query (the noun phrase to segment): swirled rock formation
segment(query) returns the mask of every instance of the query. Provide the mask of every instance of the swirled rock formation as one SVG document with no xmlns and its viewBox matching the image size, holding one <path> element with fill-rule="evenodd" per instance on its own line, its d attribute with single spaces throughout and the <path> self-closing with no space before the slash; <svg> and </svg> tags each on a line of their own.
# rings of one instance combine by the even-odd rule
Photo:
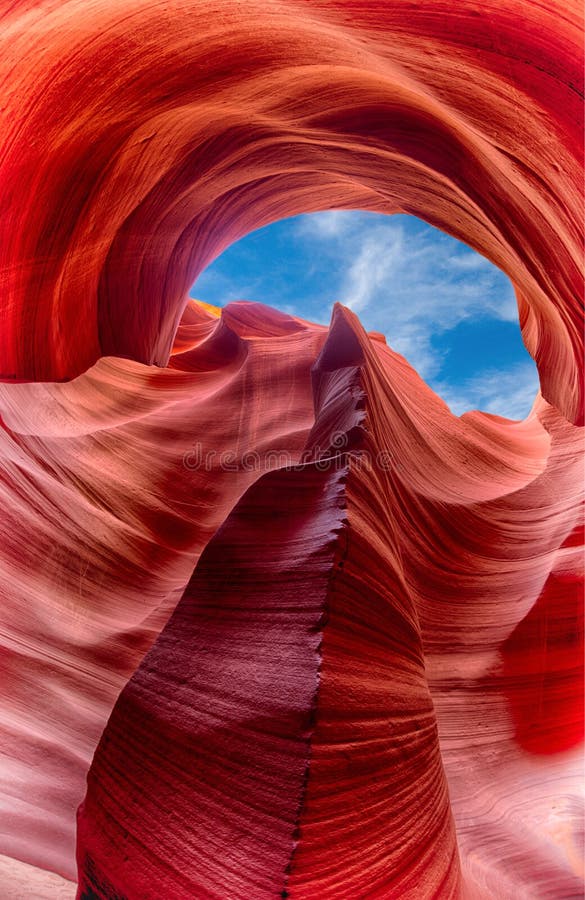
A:
<svg viewBox="0 0 585 900">
<path fill-rule="evenodd" d="M 339 309 L 313 372 L 316 418 L 299 465 L 263 475 L 247 492 L 208 545 L 172 618 L 122 693 L 96 751 L 79 820 L 80 896 L 182 897 L 402 897 L 511 896 L 528 882 L 542 896 L 578 896 L 579 829 L 575 790 L 583 725 L 579 646 L 580 608 L 574 593 L 549 591 L 551 579 L 580 577 L 572 534 L 577 522 L 575 431 L 539 401 L 525 423 L 509 423 L 476 413 L 457 421 L 399 356 L 364 334 L 353 314 Z M 556 778 L 575 799 L 562 816 L 562 833 L 540 835 L 537 826 Z M 510 794 L 521 790 L 523 835 L 518 837 Z M 459 453 L 474 461 L 464 469 Z"/>
<path fill-rule="evenodd" d="M 3 659 L 5 692 L 3 748 L 11 763 L 2 769 L 3 789 L 11 798 L 13 824 L 2 851 L 73 877 L 75 809 L 83 797 L 85 776 L 95 747 L 117 695 L 173 609 L 204 546 L 239 497 L 263 470 L 297 460 L 314 417 L 309 373 L 325 329 L 309 328 L 275 312 L 261 317 L 263 331 L 273 327 L 273 336 L 251 336 L 257 314 L 254 304 L 239 315 L 237 307 L 219 321 L 192 306 L 188 325 L 181 329 L 181 351 L 166 370 L 112 358 L 103 359 L 81 377 L 64 384 L 0 385 L 2 484 L 2 582 L 4 634 Z M 245 341 L 236 331 L 248 331 Z M 186 340 L 197 345 L 184 350 Z"/>
<path fill-rule="evenodd" d="M 582 892 L 581 745 L 583 736 L 582 473 L 582 24 L 577 3 L 552 0 L 390 0 L 14 0 L 0 9 L 0 256 L 2 323 L 0 334 L 0 624 L 4 694 L 0 723 L 2 810 L 0 895 L 65 896 L 75 880 L 75 810 L 80 803 L 77 854 L 80 898 L 360 898 L 575 898 Z M 524 341 L 540 368 L 541 392 L 524 423 L 475 412 L 456 418 L 399 356 L 339 307 L 328 330 L 256 304 L 235 303 L 220 312 L 188 300 L 187 291 L 205 265 L 238 237 L 279 217 L 318 210 L 353 208 L 416 214 L 467 243 L 499 265 L 514 281 Z"/>
</svg>

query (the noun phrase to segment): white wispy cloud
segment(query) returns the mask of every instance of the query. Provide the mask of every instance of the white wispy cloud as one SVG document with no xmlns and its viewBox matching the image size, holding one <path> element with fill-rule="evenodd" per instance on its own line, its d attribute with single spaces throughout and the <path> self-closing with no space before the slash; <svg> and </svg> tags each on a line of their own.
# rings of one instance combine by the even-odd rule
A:
<svg viewBox="0 0 585 900">
<path fill-rule="evenodd" d="M 297 221 L 297 234 L 310 237 L 325 238 L 339 237 L 345 232 L 351 229 L 351 217 L 347 215 L 347 211 L 332 210 L 324 212 L 300 217 Z"/>
<path fill-rule="evenodd" d="M 464 252 L 462 253 L 449 255 L 447 259 L 448 264 L 457 270 L 467 272 L 479 271 L 489 269 L 491 264 L 486 258 L 476 253 Z"/>
<path fill-rule="evenodd" d="M 407 255 L 403 231 L 400 227 L 389 228 L 384 226 L 359 236 L 359 242 L 355 259 L 348 267 L 342 289 L 347 296 L 347 305 L 358 313 L 372 304 L 381 292 L 388 290 L 390 283 L 400 271 L 407 256 L 412 257 L 412 252 Z"/>
<path fill-rule="evenodd" d="M 440 232 L 427 229 L 414 236 L 394 217 L 384 218 L 365 213 L 328 212 L 314 215 L 299 223 L 301 237 L 308 234 L 322 244 L 337 272 L 335 299 L 340 300 L 358 313 L 367 327 L 384 333 L 392 347 L 406 357 L 426 380 L 438 375 L 444 359 L 431 344 L 432 338 L 450 330 L 462 322 L 478 316 L 487 316 L 504 321 L 517 321 L 517 307 L 511 284 L 503 279 L 488 260 L 463 245 L 454 253 L 452 249 L 453 241 Z"/>
<path fill-rule="evenodd" d="M 191 292 L 192 296 L 198 299 L 204 299 L 214 304 L 219 303 L 223 305 L 233 301 L 253 298 L 257 295 L 262 279 L 241 281 L 222 271 L 217 265 L 213 265 L 203 271 Z"/>
<path fill-rule="evenodd" d="M 503 371 L 486 368 L 490 348 L 478 354 L 477 375 L 467 377 L 474 359 L 461 362 L 461 335 L 459 331 L 459 358 L 452 348 L 457 344 L 448 334 L 462 323 L 490 322 L 489 340 L 494 341 L 494 359 L 498 353 L 496 323 L 518 323 L 517 307 L 511 283 L 488 260 L 443 233 L 407 216 L 381 216 L 366 212 L 330 211 L 281 221 L 238 242 L 201 275 L 192 294 L 219 305 L 234 299 L 257 300 L 326 325 L 334 302 L 338 300 L 357 312 L 366 329 L 383 332 L 392 348 L 406 357 L 433 389 L 443 397 L 457 415 L 474 408 L 513 418 L 522 418 L 528 413 L 539 384 L 534 365 L 520 353 Z"/>
<path fill-rule="evenodd" d="M 539 380 L 534 366 L 529 363 L 520 363 L 504 370 L 484 370 L 480 375 L 457 384 L 447 381 L 437 381 L 432 384 L 433 389 L 440 395 L 455 415 L 460 415 L 467 411 L 476 409 L 513 419 L 522 419 L 526 417 L 535 399 L 539 386 Z"/>
</svg>

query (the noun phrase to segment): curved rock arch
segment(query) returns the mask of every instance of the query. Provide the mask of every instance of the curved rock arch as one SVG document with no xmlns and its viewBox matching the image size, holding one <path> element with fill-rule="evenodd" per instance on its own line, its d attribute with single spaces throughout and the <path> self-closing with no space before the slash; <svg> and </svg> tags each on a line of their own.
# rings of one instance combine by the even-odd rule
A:
<svg viewBox="0 0 585 900">
<path fill-rule="evenodd" d="M 282 216 L 325 209 L 354 208 L 415 214 L 471 245 L 501 267 L 515 284 L 524 339 L 539 368 L 543 396 L 574 422 L 581 408 L 581 140 L 579 4 L 461 0 L 455 7 L 444 0 L 349 3 L 345 0 L 225 0 L 220 6 L 183 0 L 163 4 L 145 0 L 112 4 L 69 0 L 65 3 L 13 5 L 4 16 L 4 75 L 12 87 L 1 110 L 7 139 L 0 169 L 6 214 L 2 242 L 9 313 L 0 348 L 0 373 L 7 379 L 60 380 L 78 375 L 102 355 L 118 355 L 165 366 L 189 288 L 203 267 L 233 240 Z"/>
</svg>

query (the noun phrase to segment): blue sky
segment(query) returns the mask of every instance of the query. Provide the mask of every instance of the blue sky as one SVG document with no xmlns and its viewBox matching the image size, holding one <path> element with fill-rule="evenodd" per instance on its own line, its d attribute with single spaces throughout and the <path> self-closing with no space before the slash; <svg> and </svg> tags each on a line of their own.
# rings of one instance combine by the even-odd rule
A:
<svg viewBox="0 0 585 900">
<path fill-rule="evenodd" d="M 384 333 L 390 346 L 402 353 L 458 416 L 468 409 L 479 409 L 511 418 L 522 418 L 530 411 L 538 386 L 537 370 L 522 344 L 513 289 L 507 277 L 490 262 L 461 243 L 414 217 L 404 215 L 386 216 L 358 211 L 316 213 L 285 219 L 253 232 L 229 248 L 200 275 L 190 295 L 220 307 L 235 299 L 256 300 L 316 322 L 328 323 L 335 300 L 354 309 L 367 329 Z"/>
</svg>

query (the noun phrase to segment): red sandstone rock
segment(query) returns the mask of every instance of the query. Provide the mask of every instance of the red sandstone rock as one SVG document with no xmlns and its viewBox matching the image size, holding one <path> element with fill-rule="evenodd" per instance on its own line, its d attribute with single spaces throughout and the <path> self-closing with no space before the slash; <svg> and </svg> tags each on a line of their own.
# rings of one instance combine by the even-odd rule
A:
<svg viewBox="0 0 585 900">
<path fill-rule="evenodd" d="M 75 810 L 83 798 L 87 769 L 116 697 L 169 616 L 188 581 L 201 550 L 246 488 L 267 469 L 298 459 L 314 417 L 309 372 L 323 339 L 323 329 L 294 324 L 297 330 L 282 336 L 240 338 L 235 329 L 254 328 L 254 304 L 238 313 L 238 305 L 225 310 L 222 321 L 206 318 L 214 330 L 196 348 L 173 357 L 172 368 L 159 369 L 108 357 L 68 384 L 0 384 L 0 470 L 0 574 L 4 702 L 2 710 L 2 792 L 9 800 L 10 824 L 0 846 L 2 852 L 74 878 Z M 273 311 L 271 321 L 291 324 L 291 319 Z"/>
<path fill-rule="evenodd" d="M 455 834 L 441 762 L 435 717 L 427 680 L 417 611 L 404 579 L 398 531 L 386 500 L 390 475 L 375 459 L 381 448 L 369 419 L 375 408 L 368 395 L 360 341 L 368 338 L 340 308 L 314 372 L 316 422 L 307 442 L 304 464 L 267 474 L 252 486 L 208 545 L 176 611 L 120 697 L 98 747 L 88 779 L 88 793 L 79 814 L 79 896 L 166 898 L 272 897 L 457 896 L 459 872 Z"/>
<path fill-rule="evenodd" d="M 103 0 L 15 0 L 0 10 L 0 261 L 3 318 L 0 333 L 0 619 L 4 700 L 0 716 L 2 854 L 74 879 L 74 814 L 100 734 L 80 823 L 81 884 L 112 900 L 111 884 L 125 897 L 259 896 L 282 886 L 293 897 L 451 897 L 460 889 L 471 898 L 573 898 L 581 893 L 582 614 L 580 505 L 582 393 L 581 17 L 576 3 L 379 0 L 221 0 Z M 185 298 L 196 276 L 224 247 L 253 228 L 294 213 L 349 207 L 420 215 L 491 258 L 515 284 L 524 339 L 539 368 L 543 395 L 522 424 L 474 412 L 457 419 L 402 359 L 340 310 L 315 380 L 316 431 L 310 371 L 326 340 L 326 330 L 255 304 L 231 304 L 220 318 Z M 11 863 L 0 867 L 0 894 L 36 890 L 51 898 L 69 890 L 62 881 Z M 308 462 L 295 483 L 282 464 L 330 441 L 332 453 L 353 451 L 345 481 Z M 218 800 L 211 775 L 226 766 L 226 732 L 241 751 Z M 364 421 L 349 401 L 347 376 L 358 378 Z M 375 472 L 360 470 L 355 453 L 383 454 Z M 224 692 L 222 729 L 214 726 L 214 692 Z M 245 593 L 247 627 L 234 628 L 242 612 L 228 603 Z M 275 661 L 269 650 L 291 640 L 295 654 Z M 153 755 L 148 756 L 140 710 L 148 711 Z M 242 563 L 222 554 L 229 531 Z M 184 685 L 169 685 L 168 651 Z M 193 600 L 213 592 L 206 620 Z M 201 770 L 190 770 L 190 748 L 203 753 Z M 241 722 L 243 700 L 262 717 Z M 184 744 L 164 744 L 171 724 Z M 167 629 L 159 636 L 189 581 L 189 587 Z"/>
<path fill-rule="evenodd" d="M 578 789 L 582 712 L 582 658 L 576 648 L 580 605 L 562 588 L 551 592 L 550 581 L 575 583 L 575 528 L 581 510 L 573 488 L 579 462 L 577 429 L 562 422 L 541 402 L 524 424 L 476 413 L 456 420 L 399 356 L 377 342 L 370 343 L 352 314 L 340 308 L 313 375 L 317 419 L 306 446 L 330 463 L 308 462 L 300 469 L 269 474 L 249 490 L 208 546 L 173 617 L 122 694 L 96 752 L 79 821 L 80 895 L 147 897 L 270 897 L 284 891 L 298 898 L 379 896 L 384 897 L 509 897 L 526 888 L 536 896 L 572 896 L 580 890 Z M 294 641 L 295 674 L 287 673 L 289 642 Z M 556 780 L 567 800 L 554 802 Z M 307 767 L 307 787 L 302 787 L 302 759 Z"/>
</svg>

